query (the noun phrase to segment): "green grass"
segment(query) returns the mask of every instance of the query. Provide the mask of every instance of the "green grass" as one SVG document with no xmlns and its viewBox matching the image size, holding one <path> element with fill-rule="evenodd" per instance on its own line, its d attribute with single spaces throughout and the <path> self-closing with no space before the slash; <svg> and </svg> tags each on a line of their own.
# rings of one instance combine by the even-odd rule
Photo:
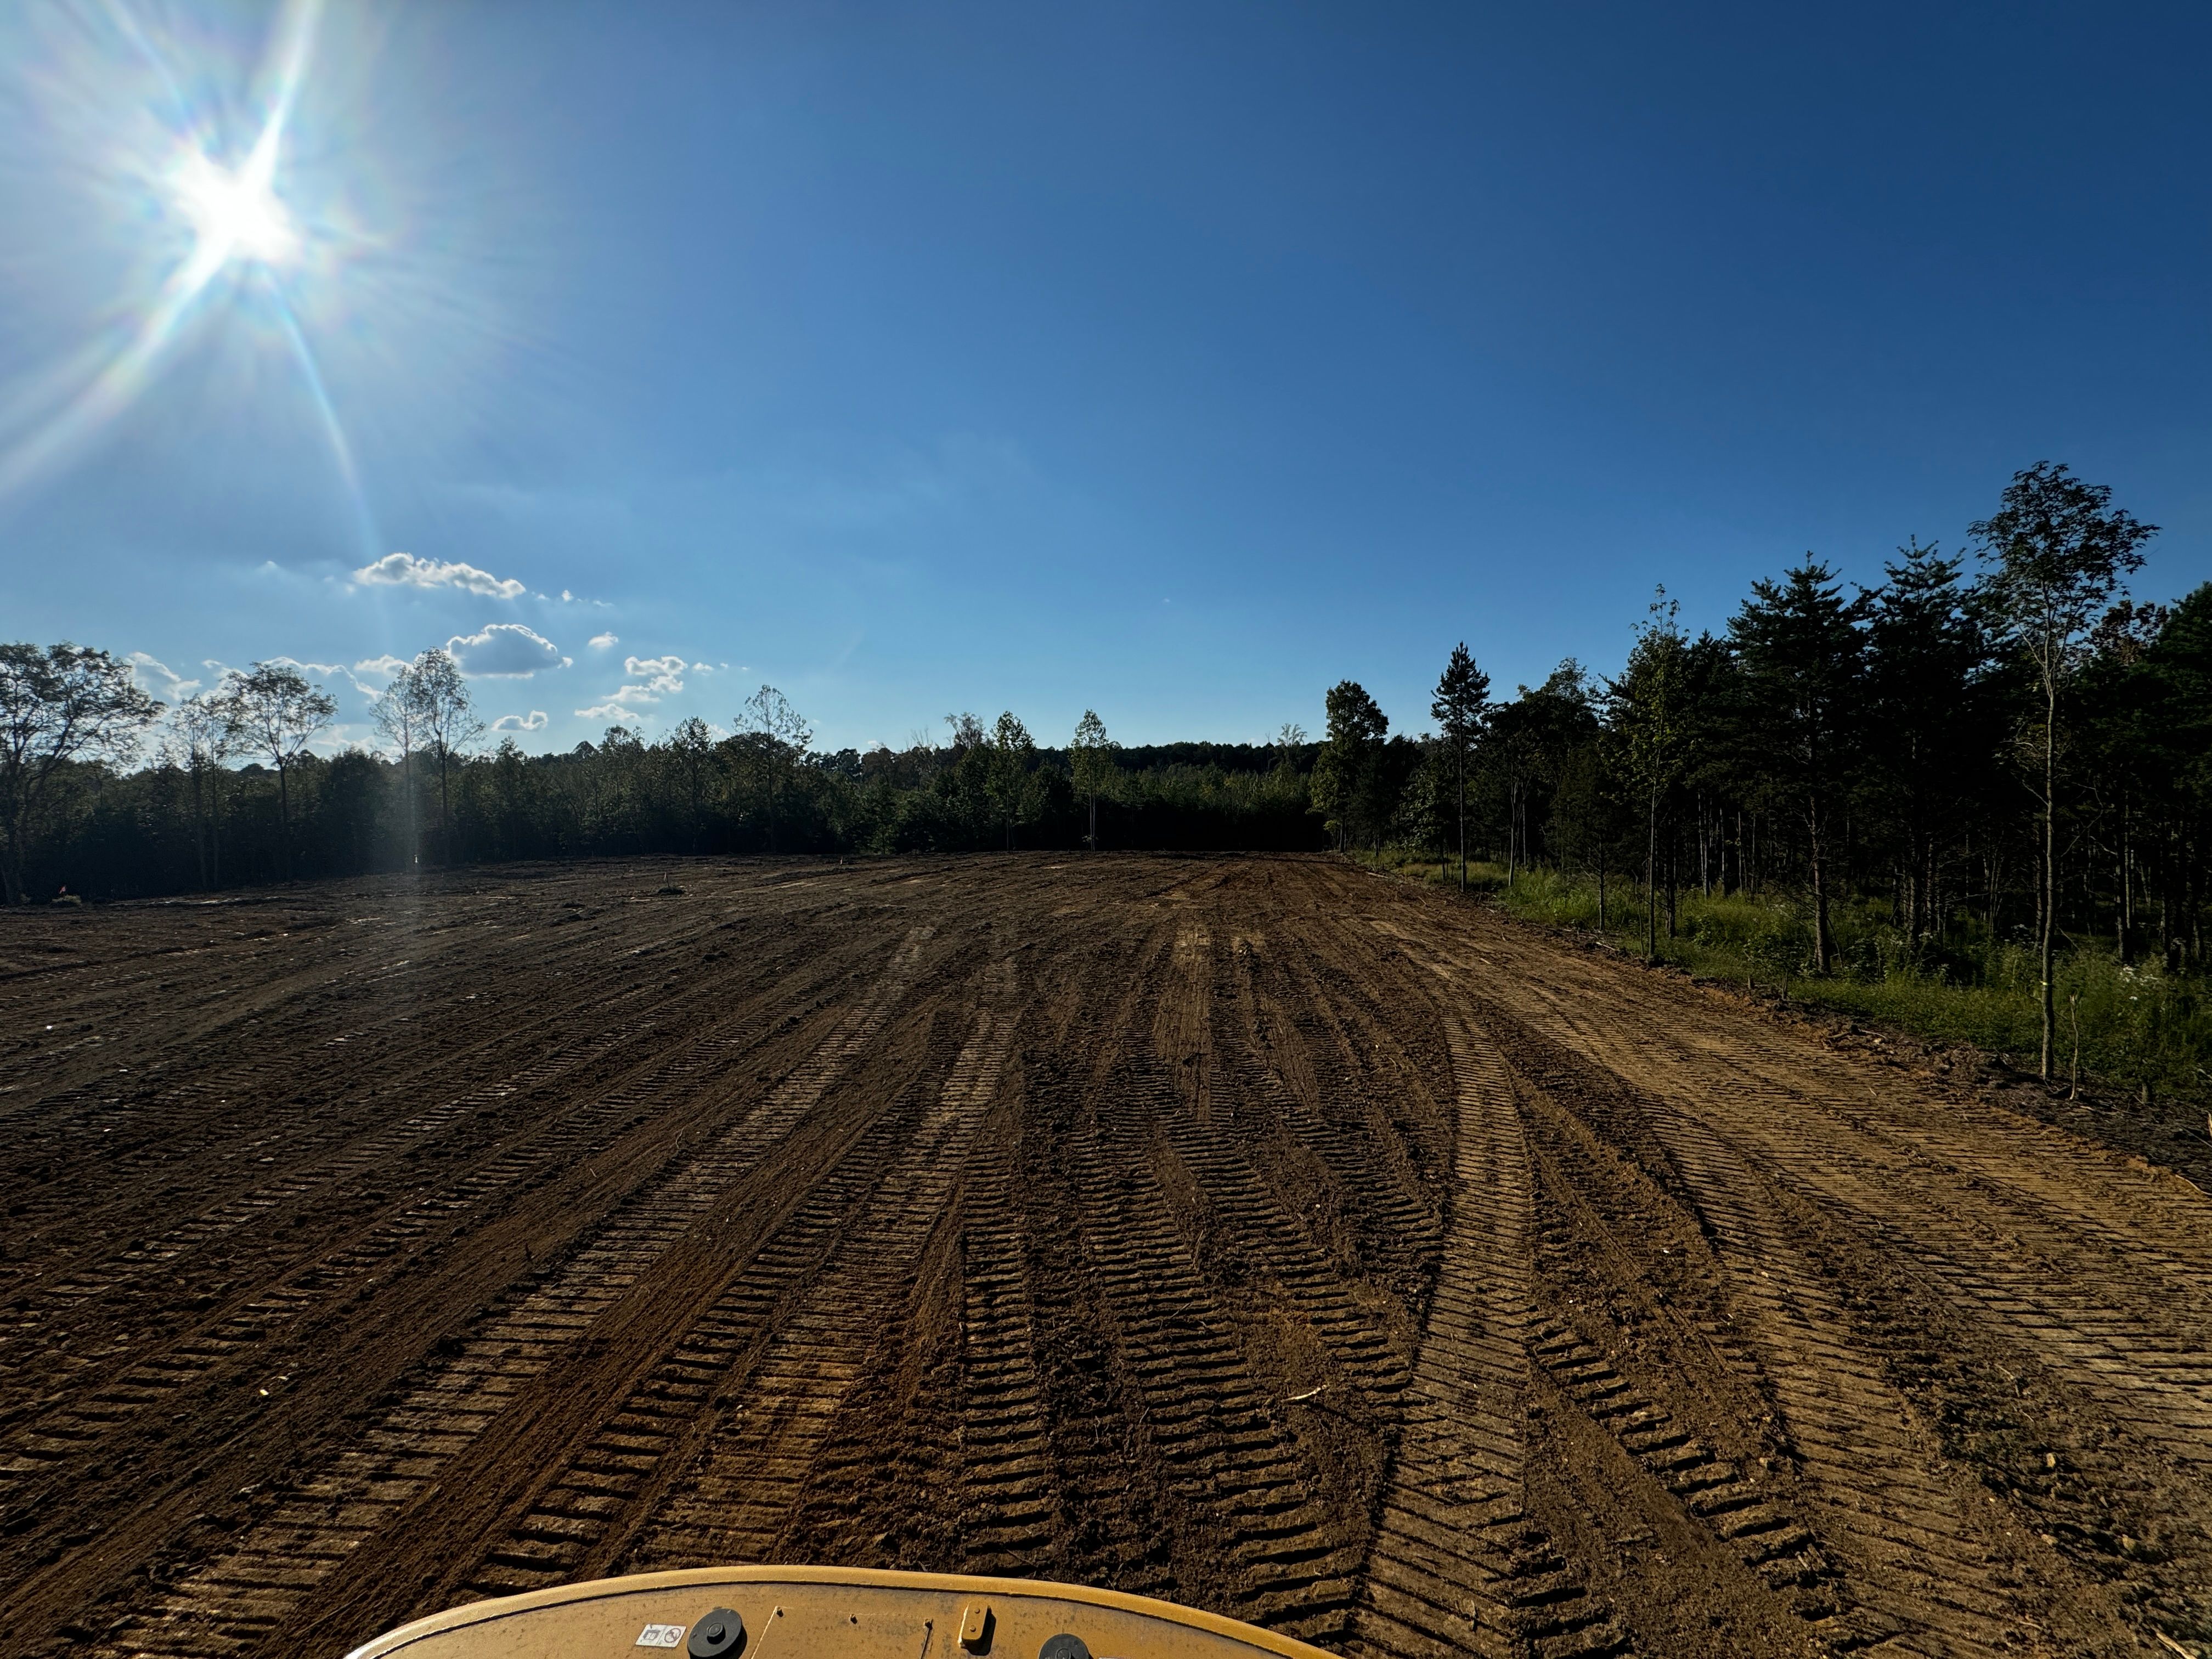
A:
<svg viewBox="0 0 2212 1659">
<path fill-rule="evenodd" d="M 1910 1030 L 1932 1039 L 1970 1044 L 2033 1066 L 2039 1044 L 2037 959 L 2032 946 L 1966 928 L 1916 957 L 1880 902 L 1831 904 L 1836 957 L 1829 975 L 1814 974 L 1810 905 L 1790 897 L 1705 896 L 1692 890 L 1678 896 L 1674 934 L 1669 938 L 1663 908 L 1659 921 L 1658 958 L 1693 973 Z M 2056 969 L 2058 1074 L 2069 1072 L 2077 1026 L 2083 1078 L 2198 1097 L 2212 1090 L 2212 999 L 2202 980 L 2169 975 L 2155 966 L 2123 967 L 2108 943 L 2081 945 L 2060 957 Z M 1469 890 L 1523 919 L 1599 933 L 1595 881 L 1545 869 L 1516 871 L 1510 884 L 1502 865 L 1469 864 Z M 1643 896 L 1630 882 L 1609 881 L 1604 937 L 1622 951 L 1641 957 L 1647 943 Z M 1455 887 L 1458 866 L 1425 854 L 1389 850 L 1358 860 L 1407 878 Z"/>
</svg>

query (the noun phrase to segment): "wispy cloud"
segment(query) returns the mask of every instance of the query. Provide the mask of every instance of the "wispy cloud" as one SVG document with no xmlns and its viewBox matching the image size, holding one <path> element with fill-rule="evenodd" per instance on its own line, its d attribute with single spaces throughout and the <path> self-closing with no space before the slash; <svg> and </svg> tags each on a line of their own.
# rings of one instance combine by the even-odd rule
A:
<svg viewBox="0 0 2212 1659">
<path fill-rule="evenodd" d="M 421 559 L 404 552 L 395 552 L 354 571 L 355 580 L 366 585 L 405 586 L 425 589 L 451 588 L 492 598 L 511 600 L 521 597 L 528 589 L 520 580 L 500 578 L 470 563 Z"/>
<path fill-rule="evenodd" d="M 374 698 L 377 689 L 364 684 L 344 664 L 305 661 L 285 655 L 279 655 L 264 659 L 270 665 L 293 668 L 311 679 L 342 681 L 364 697 Z"/>
<path fill-rule="evenodd" d="M 594 707 L 580 708 L 574 711 L 577 717 L 589 719 L 604 719 L 617 722 L 638 720 L 646 717 L 617 702 L 609 702 Z"/>
<path fill-rule="evenodd" d="M 586 642 L 592 649 L 605 649 L 610 648 L 619 643 L 618 636 L 610 630 L 593 636 Z"/>
<path fill-rule="evenodd" d="M 388 654 L 363 659 L 352 665 L 355 675 L 371 674 L 388 678 L 401 669 L 409 665 L 409 659 Z"/>
</svg>

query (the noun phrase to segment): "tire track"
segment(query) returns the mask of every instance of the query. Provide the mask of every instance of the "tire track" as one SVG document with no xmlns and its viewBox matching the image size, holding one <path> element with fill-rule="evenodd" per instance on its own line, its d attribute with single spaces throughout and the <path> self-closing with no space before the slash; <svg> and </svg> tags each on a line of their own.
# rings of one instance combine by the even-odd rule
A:
<svg viewBox="0 0 2212 1659">
<path fill-rule="evenodd" d="M 1409 1659 L 1454 1654 L 1517 1655 L 1537 1644 L 1547 1655 L 1620 1653 L 1627 1644 L 1609 1609 L 1589 1596 L 1525 1511 L 1528 1346 L 1534 1321 L 1528 1164 L 1510 1079 L 1499 1056 L 1453 1012 L 1443 1018 L 1459 1084 L 1458 1148 L 1443 1261 L 1406 1404 L 1398 1450 L 1363 1574 L 1352 1652 Z"/>
<path fill-rule="evenodd" d="M 486 1322 L 454 1358 L 434 1367 L 365 1433 L 228 1553 L 176 1588 L 125 1646 L 103 1650 L 215 1659 L 283 1626 L 314 1589 L 371 1534 L 380 1532 L 434 1481 L 436 1475 L 610 1309 L 820 1101 L 831 1084 L 876 1036 L 916 971 L 931 927 L 911 931 L 871 994 L 842 1019 L 829 1040 L 756 1111 L 742 1119 L 705 1153 L 621 1212 L 550 1282 L 525 1294 L 511 1310 Z"/>
<path fill-rule="evenodd" d="M 839 1406 L 858 1377 L 885 1310 L 903 1305 L 917 1261 L 953 1195 L 1003 1071 L 1013 1031 L 1014 963 L 1009 958 L 991 973 L 969 1036 L 939 1094 L 858 1222 L 846 1229 L 805 1299 L 775 1326 L 757 1363 L 742 1379 L 743 1414 L 722 1422 L 630 1558 L 636 1571 L 769 1559 L 830 1434 Z"/>
</svg>

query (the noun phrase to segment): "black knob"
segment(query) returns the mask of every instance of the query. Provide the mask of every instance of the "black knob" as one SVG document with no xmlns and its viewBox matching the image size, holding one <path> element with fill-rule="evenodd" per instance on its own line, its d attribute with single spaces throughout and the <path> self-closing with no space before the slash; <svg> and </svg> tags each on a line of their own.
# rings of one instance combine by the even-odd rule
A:
<svg viewBox="0 0 2212 1659">
<path fill-rule="evenodd" d="M 687 1652 L 691 1659 L 726 1659 L 742 1651 L 746 1635 L 741 1615 L 727 1608 L 715 1608 L 695 1623 L 687 1643 Z"/>
<path fill-rule="evenodd" d="M 1069 1633 L 1060 1633 L 1048 1638 L 1040 1650 L 1039 1659 L 1091 1659 L 1091 1650 L 1079 1638 Z"/>
</svg>

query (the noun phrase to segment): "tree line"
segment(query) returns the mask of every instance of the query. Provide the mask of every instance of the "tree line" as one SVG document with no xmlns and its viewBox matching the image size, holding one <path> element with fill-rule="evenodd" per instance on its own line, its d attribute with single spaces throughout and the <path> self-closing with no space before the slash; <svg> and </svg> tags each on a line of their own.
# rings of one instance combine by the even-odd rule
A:
<svg viewBox="0 0 2212 1659">
<path fill-rule="evenodd" d="M 622 725 L 564 753 L 526 754 L 511 735 L 490 744 L 459 667 L 444 651 L 428 651 L 397 672 L 371 710 L 381 745 L 329 753 L 317 746 L 337 719 L 337 701 L 292 664 L 259 663 L 165 709 L 135 684 L 128 663 L 104 651 L 67 644 L 0 646 L 0 872 L 9 903 L 56 896 L 134 897 L 491 860 L 664 854 L 963 852 L 1027 847 L 1308 850 L 1326 845 L 1305 787 L 1314 748 L 1294 726 L 1274 744 L 1180 744 L 1123 749 L 1090 712 L 1064 747 L 1041 745 L 1015 714 L 947 715 L 942 732 L 896 750 L 817 749 L 811 723 L 776 688 L 763 685 L 736 712 L 728 734 L 689 718 L 654 741 Z"/>
<path fill-rule="evenodd" d="M 1838 910 L 1884 909 L 1905 967 L 1970 978 L 1975 941 L 2022 941 L 2037 959 L 2046 1072 L 2057 1044 L 2053 960 L 2072 941 L 2183 975 L 2202 971 L 2212 856 L 2212 585 L 2164 605 L 2127 594 L 2154 532 L 2063 466 L 2044 463 L 2019 473 L 1958 551 L 1908 542 L 1874 586 L 1850 589 L 1814 556 L 1753 588 L 1723 629 L 1691 634 L 1662 590 L 1612 677 L 1566 661 L 1540 684 L 1499 699 L 1464 643 L 1450 653 L 1416 731 L 1395 732 L 1374 696 L 1349 679 L 1328 691 L 1322 740 L 1286 726 L 1270 744 L 1118 748 L 1091 712 L 1062 747 L 1041 745 L 1018 716 L 957 714 L 903 749 L 823 750 L 788 699 L 763 686 L 722 733 L 692 718 L 653 742 L 622 726 L 566 753 L 526 755 L 511 736 L 488 748 L 464 678 L 444 652 L 427 652 L 397 673 L 373 711 L 382 749 L 321 753 L 337 704 L 292 665 L 264 662 L 164 711 L 108 653 L 76 646 L 0 646 L 0 876 L 10 902 L 63 890 L 124 896 L 489 860 L 661 853 L 968 851 L 1008 848 L 1414 848 L 1449 858 L 1463 885 L 1480 859 L 1510 886 L 1538 867 L 1594 884 L 1601 926 L 1634 907 L 1650 953 L 1675 931 L 1682 894 L 1793 895 L 1807 912 L 1805 972 L 1840 972 Z"/>
<path fill-rule="evenodd" d="M 1690 635 L 1662 590 L 1616 676 L 1591 676 L 1575 661 L 1502 702 L 1462 645 L 1437 680 L 1427 735 L 1394 738 L 1375 699 L 1350 680 L 1332 690 L 1311 793 L 1340 848 L 1419 847 L 1451 853 L 1464 880 L 1469 844 L 1502 866 L 1506 884 L 1535 864 L 1576 872 L 1596 885 L 1601 927 L 1625 898 L 1639 911 L 1649 955 L 1675 929 L 1680 895 L 1789 891 L 1803 898 L 1809 974 L 1838 972 L 1836 915 L 1840 906 L 1886 908 L 1907 969 L 1966 975 L 1974 939 L 2022 939 L 2036 953 L 2043 1074 L 2051 1075 L 2058 1043 L 2054 960 L 2069 943 L 2158 963 L 2169 975 L 2202 972 L 2212 854 L 2212 583 L 2170 605 L 2139 603 L 2124 592 L 2155 529 L 2113 505 L 2109 490 L 2047 462 L 2019 473 L 1960 553 L 1909 542 L 1875 586 L 1851 592 L 1812 555 L 1776 579 L 1757 581 L 1722 631 Z"/>
</svg>

